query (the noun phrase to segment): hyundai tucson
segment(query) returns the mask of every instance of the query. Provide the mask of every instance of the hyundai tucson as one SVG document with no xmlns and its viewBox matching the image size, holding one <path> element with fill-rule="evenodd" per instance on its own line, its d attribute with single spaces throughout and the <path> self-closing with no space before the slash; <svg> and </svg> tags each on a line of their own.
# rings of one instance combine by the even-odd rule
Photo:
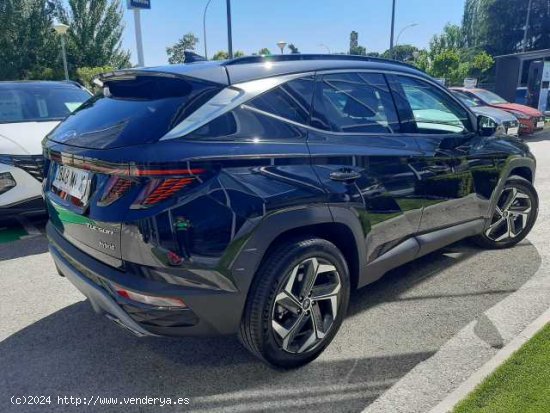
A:
<svg viewBox="0 0 550 413">
<path fill-rule="evenodd" d="M 373 282 L 391 269 L 469 236 L 486 248 L 508 248 L 527 236 L 537 217 L 538 199 L 534 188 L 535 160 L 527 146 L 515 138 L 495 135 L 494 124 L 474 115 L 466 105 L 426 74 L 407 65 L 381 59 L 330 55 L 292 55 L 268 58 L 255 56 L 223 61 L 117 71 L 102 75 L 103 93 L 86 102 L 49 135 L 44 143 L 47 175 L 44 188 L 49 214 L 47 229 L 51 252 L 59 271 L 87 297 L 95 310 L 138 336 L 238 335 L 244 346 L 265 362 L 278 368 L 293 368 L 312 361 L 331 343 L 345 316 L 351 291 Z"/>
</svg>

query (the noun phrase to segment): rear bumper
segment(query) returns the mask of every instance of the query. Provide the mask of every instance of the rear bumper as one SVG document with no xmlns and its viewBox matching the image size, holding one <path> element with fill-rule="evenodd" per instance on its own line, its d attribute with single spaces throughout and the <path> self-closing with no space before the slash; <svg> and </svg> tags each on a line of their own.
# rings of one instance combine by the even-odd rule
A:
<svg viewBox="0 0 550 413">
<path fill-rule="evenodd" d="M 232 334 L 237 331 L 241 315 L 239 310 L 245 303 L 238 292 L 231 293 L 213 290 L 188 288 L 146 279 L 139 275 L 113 268 L 97 260 L 81 251 L 64 239 L 50 222 L 46 229 L 50 245 L 50 252 L 60 272 L 80 291 L 88 298 L 94 310 L 110 319 L 138 336 L 186 336 Z M 151 306 L 123 298 L 117 295 L 112 287 L 112 283 L 143 294 L 176 297 L 181 298 L 189 307 L 181 309 Z"/>
<path fill-rule="evenodd" d="M 103 314 L 121 326 L 127 329 L 136 335 L 141 337 L 151 335 L 155 335 L 143 328 L 136 322 L 125 312 L 121 308 L 106 291 L 93 283 L 76 271 L 76 270 L 59 252 L 56 248 L 50 245 L 50 252 L 60 272 L 83 294 L 88 298 L 94 310 L 99 314 Z"/>
</svg>

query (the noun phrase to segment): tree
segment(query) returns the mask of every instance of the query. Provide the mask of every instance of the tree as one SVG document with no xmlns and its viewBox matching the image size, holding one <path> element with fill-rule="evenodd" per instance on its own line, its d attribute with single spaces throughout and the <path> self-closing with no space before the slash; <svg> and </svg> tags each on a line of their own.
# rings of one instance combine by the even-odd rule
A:
<svg viewBox="0 0 550 413">
<path fill-rule="evenodd" d="M 62 78 L 62 66 L 60 63 L 57 71 L 52 68 L 61 56 L 59 40 L 52 30 L 52 23 L 55 16 L 55 4 L 50 1 L 38 0 L 1 0 L 0 5 L 0 51 L 1 55 L 0 72 L 0 80 L 8 80 L 32 78 L 44 74 L 45 78 Z"/>
<path fill-rule="evenodd" d="M 234 58 L 244 57 L 245 55 L 244 51 L 238 50 L 234 53 Z"/>
<path fill-rule="evenodd" d="M 456 51 L 464 48 L 465 46 L 464 34 L 462 28 L 457 25 L 448 24 L 443 28 L 443 33 L 438 35 L 434 35 L 431 40 L 429 46 L 429 51 L 432 58 L 441 53 L 448 50 L 454 50 Z"/>
<path fill-rule="evenodd" d="M 448 49 L 450 50 L 445 50 L 439 54 L 435 56 L 431 69 L 431 75 L 438 78 L 447 78 L 452 77 L 451 73 L 455 71 L 459 68 L 460 62 L 460 57 L 457 51 L 452 49 Z"/>
<path fill-rule="evenodd" d="M 358 36 L 359 36 L 358 32 L 354 31 L 353 30 L 350 34 L 350 43 L 349 54 L 352 55 L 360 55 L 365 56 L 366 54 L 366 48 L 358 44 Z"/>
<path fill-rule="evenodd" d="M 289 50 L 290 48 L 291 54 L 298 54 L 300 53 L 298 49 L 295 45 L 291 43 L 291 44 L 288 45 Z"/>
<path fill-rule="evenodd" d="M 114 70 L 114 68 L 110 66 L 103 67 L 86 67 L 78 68 L 76 72 L 77 77 L 80 83 L 90 90 L 94 90 L 94 86 L 92 82 L 93 79 L 100 74 L 110 72 Z"/>
<path fill-rule="evenodd" d="M 494 56 L 522 51 L 523 45 L 524 29 L 529 1 L 507 0 L 467 0 L 465 4 L 463 22 L 465 41 L 468 47 L 475 47 L 480 48 Z M 550 48 L 550 9 L 548 0 L 532 0 L 530 20 L 526 45 L 526 50 L 537 50 Z"/>
<path fill-rule="evenodd" d="M 226 51 L 219 51 L 215 53 L 212 58 L 214 60 L 225 60 L 229 59 L 229 53 Z"/>
<path fill-rule="evenodd" d="M 68 0 L 68 9 L 63 7 L 63 3 L 57 0 L 58 19 L 63 23 L 69 25 L 69 29 L 67 33 L 67 57 L 70 69 L 73 74 L 78 67 L 92 67 L 111 66 L 117 68 L 122 68 L 130 66 L 130 54 L 128 50 L 123 50 L 121 44 L 124 27 L 123 20 L 123 12 L 120 0 Z"/>
<path fill-rule="evenodd" d="M 170 64 L 179 64 L 184 63 L 185 59 L 184 51 L 189 50 L 194 50 L 199 40 L 192 32 L 188 32 L 171 47 L 167 47 L 166 50 L 168 56 L 168 60 Z"/>
<path fill-rule="evenodd" d="M 267 48 L 263 48 L 258 51 L 258 55 L 261 55 L 270 56 L 271 54 L 270 50 Z"/>
<path fill-rule="evenodd" d="M 415 46 L 404 44 L 402 45 L 396 45 L 392 50 L 388 49 L 382 55 L 383 58 L 393 59 L 398 61 L 405 62 L 409 61 L 414 59 L 414 53 L 419 51 Z"/>
</svg>

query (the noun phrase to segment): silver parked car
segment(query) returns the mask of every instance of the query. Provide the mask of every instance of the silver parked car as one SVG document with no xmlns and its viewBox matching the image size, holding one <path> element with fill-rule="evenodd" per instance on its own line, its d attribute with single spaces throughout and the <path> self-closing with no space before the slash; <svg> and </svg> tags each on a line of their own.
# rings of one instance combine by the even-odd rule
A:
<svg viewBox="0 0 550 413">
<path fill-rule="evenodd" d="M 458 90 L 451 90 L 451 92 L 465 103 L 477 115 L 483 115 L 493 120 L 496 124 L 496 135 L 508 135 L 518 137 L 519 135 L 519 121 L 514 115 L 509 112 L 489 106 L 482 105 L 478 100 L 474 99 Z"/>
</svg>

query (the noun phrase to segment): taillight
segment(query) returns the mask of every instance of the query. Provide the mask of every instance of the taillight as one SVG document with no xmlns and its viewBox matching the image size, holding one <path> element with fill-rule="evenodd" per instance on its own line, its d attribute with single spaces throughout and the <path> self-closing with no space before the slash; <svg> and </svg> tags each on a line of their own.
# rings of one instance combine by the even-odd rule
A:
<svg viewBox="0 0 550 413">
<path fill-rule="evenodd" d="M 112 176 L 108 181 L 103 192 L 103 196 L 98 203 L 99 206 L 106 206 L 110 205 L 114 202 L 119 199 L 131 188 L 134 183 L 133 181 L 120 177 L 116 176 Z"/>
<path fill-rule="evenodd" d="M 158 204 L 170 198 L 186 187 L 197 181 L 201 180 L 200 174 L 206 172 L 202 169 L 188 169 L 186 170 L 140 170 L 140 176 L 154 176 L 162 174 L 167 175 L 173 172 L 177 172 L 178 177 L 157 178 L 151 178 L 147 183 L 130 208 L 134 209 L 147 208 Z"/>
</svg>

